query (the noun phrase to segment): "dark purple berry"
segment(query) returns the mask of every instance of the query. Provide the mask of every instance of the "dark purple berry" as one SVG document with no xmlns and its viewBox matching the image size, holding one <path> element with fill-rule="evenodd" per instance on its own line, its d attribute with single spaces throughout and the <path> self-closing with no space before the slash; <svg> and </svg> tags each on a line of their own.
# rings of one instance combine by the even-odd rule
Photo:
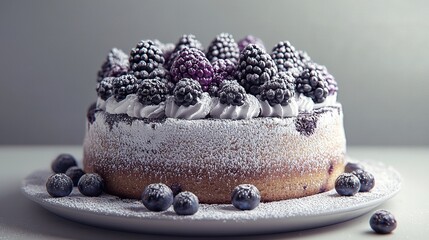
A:
<svg viewBox="0 0 429 240">
<path fill-rule="evenodd" d="M 361 169 L 356 169 L 358 170 L 355 170 L 351 173 L 353 174 L 359 179 L 361 186 L 359 191 L 362 192 L 367 192 L 371 190 L 374 186 L 375 185 L 375 181 L 374 176 L 370 173 L 366 171 Z"/>
<path fill-rule="evenodd" d="M 353 171 L 361 169 L 364 170 L 364 166 L 361 164 L 360 163 L 348 162 L 345 167 L 345 168 L 344 172 L 349 173 L 353 172 Z"/>
<path fill-rule="evenodd" d="M 111 96 L 113 95 L 113 82 L 115 78 L 113 77 L 106 77 L 97 84 L 97 88 L 96 88 L 98 96 L 103 100 L 105 101 L 106 100 Z"/>
<path fill-rule="evenodd" d="M 236 81 L 235 80 L 229 81 L 230 80 L 226 81 L 223 81 L 218 92 L 219 99 L 222 104 L 237 106 L 242 106 L 247 98 L 246 92 L 242 86 Z"/>
<path fill-rule="evenodd" d="M 218 86 L 225 80 L 233 80 L 235 77 L 237 70 L 237 64 L 228 59 L 226 60 L 220 59 L 218 60 L 217 60 L 212 63 L 214 74 L 213 78 L 212 83 L 214 83 Z"/>
<path fill-rule="evenodd" d="M 287 73 L 283 72 L 279 72 L 277 76 L 272 79 L 261 86 L 260 100 L 266 101 L 272 106 L 279 104 L 285 106 L 289 104 L 290 100 L 294 97 L 295 93 L 295 79 Z"/>
<path fill-rule="evenodd" d="M 265 50 L 265 48 L 264 44 L 261 39 L 260 39 L 256 37 L 251 35 L 248 35 L 243 38 L 244 39 L 239 40 L 238 45 L 240 53 L 246 46 L 250 44 L 254 44 L 258 45 L 261 49 Z"/>
<path fill-rule="evenodd" d="M 77 186 L 80 179 L 85 173 L 82 169 L 76 166 L 73 166 L 68 169 L 65 174 L 69 177 L 70 177 L 73 182 L 73 186 Z"/>
<path fill-rule="evenodd" d="M 95 173 L 87 173 L 82 176 L 78 182 L 78 188 L 81 193 L 86 196 L 92 197 L 96 197 L 101 195 L 104 189 L 104 181 L 101 177 L 101 176 Z"/>
<path fill-rule="evenodd" d="M 335 188 L 338 194 L 342 196 L 352 196 L 359 192 L 360 186 L 360 182 L 358 178 L 354 175 L 350 173 L 343 173 L 336 179 L 335 184 Z"/>
<path fill-rule="evenodd" d="M 67 169 L 73 166 L 77 166 L 77 163 L 74 157 L 70 154 L 61 154 L 56 157 L 56 159 L 52 162 L 51 167 L 51 169 L 56 173 L 64 173 L 68 170 Z"/>
<path fill-rule="evenodd" d="M 180 106 L 182 105 L 188 107 L 186 106 L 194 105 L 197 103 L 203 92 L 200 85 L 196 80 L 188 78 L 182 78 L 176 85 L 173 91 L 174 100 L 177 105 Z"/>
<path fill-rule="evenodd" d="M 173 207 L 175 212 L 179 215 L 192 215 L 196 213 L 198 211 L 199 207 L 199 201 L 197 196 L 191 192 L 187 191 L 186 191 L 178 193 L 174 198 L 173 205 Z"/>
<path fill-rule="evenodd" d="M 251 210 L 255 208 L 259 205 L 261 198 L 259 190 L 253 185 L 249 184 L 243 184 L 234 188 L 233 192 L 232 193 L 231 200 L 234 207 L 241 210 Z"/>
<path fill-rule="evenodd" d="M 318 72 L 322 78 L 324 78 L 327 84 L 328 91 L 328 95 L 332 95 L 338 91 L 338 85 L 334 77 L 330 74 L 325 66 L 313 62 L 309 62 L 306 64 L 306 68 L 310 69 L 312 72 L 313 70 Z"/>
<path fill-rule="evenodd" d="M 104 78 L 109 77 L 119 77 L 119 76 L 127 74 L 129 70 L 129 64 L 128 57 L 122 50 L 115 48 L 113 48 L 109 53 L 105 61 L 102 66 L 101 70 L 98 73 L 97 82 L 101 82 Z"/>
<path fill-rule="evenodd" d="M 185 48 L 180 51 L 172 66 L 170 71 L 173 82 L 177 83 L 179 81 L 184 78 L 191 78 L 198 81 L 202 88 L 206 92 L 211 83 L 214 75 L 213 68 L 211 64 L 205 56 L 204 53 L 197 49 L 193 48 Z"/>
<path fill-rule="evenodd" d="M 165 65 L 165 67 L 169 70 L 170 70 L 173 63 L 176 58 L 179 54 L 180 51 L 185 48 L 195 48 L 201 51 L 205 50 L 204 49 L 200 41 L 196 39 L 195 35 L 190 34 L 188 35 L 183 35 L 178 41 L 168 60 Z"/>
<path fill-rule="evenodd" d="M 69 195 L 72 191 L 73 187 L 73 183 L 71 179 L 66 174 L 62 173 L 58 173 L 49 177 L 46 183 L 46 188 L 48 193 L 53 197 L 64 197 Z"/>
<path fill-rule="evenodd" d="M 238 62 L 239 54 L 239 48 L 232 35 L 228 33 L 221 33 L 213 40 L 209 46 L 206 54 L 207 58 L 210 62 L 213 62 L 219 59 L 229 60 L 233 62 Z"/>
<path fill-rule="evenodd" d="M 137 93 L 138 88 L 139 86 L 138 81 L 133 75 L 127 74 L 129 75 L 125 75 L 115 78 L 113 81 L 113 94 L 116 100 L 120 101 L 126 98 L 127 95 Z"/>
<path fill-rule="evenodd" d="M 137 94 L 140 102 L 144 105 L 157 105 L 166 100 L 166 97 L 168 93 L 168 89 L 166 85 L 166 82 L 158 79 L 146 79 L 141 82 L 141 83 L 139 87 L 138 92 Z"/>
<path fill-rule="evenodd" d="M 165 184 L 159 183 L 155 183 L 157 184 L 151 184 L 147 186 L 144 190 L 142 194 L 142 201 L 145 207 L 149 210 L 158 212 L 167 210 L 172 204 L 173 202 L 173 193 L 171 189 L 167 186 Z"/>
<path fill-rule="evenodd" d="M 163 65 L 165 61 L 163 53 L 153 41 L 149 40 L 143 40 L 138 43 L 136 47 L 131 50 L 130 57 L 129 59 L 131 72 L 138 80 L 159 78 L 161 79 L 166 78 L 167 72 L 164 68 Z"/>
<path fill-rule="evenodd" d="M 314 103 L 320 103 L 324 102 L 329 92 L 328 85 L 325 79 L 319 71 L 313 70 L 306 68 L 301 73 L 296 79 L 296 88 L 297 92 L 301 93 L 308 97 L 312 99 Z"/>
<path fill-rule="evenodd" d="M 258 95 L 261 91 L 260 87 L 266 82 L 272 79 L 277 73 L 277 68 L 275 64 L 270 55 L 266 53 L 263 49 L 258 46 L 254 44 L 250 44 L 240 53 L 240 57 L 238 67 L 237 76 L 240 83 L 245 89 L 249 93 L 254 95 Z"/>
<path fill-rule="evenodd" d="M 271 56 L 275 63 L 277 67 L 279 72 L 286 72 L 291 69 L 294 68 L 298 68 L 299 66 L 299 59 L 298 54 L 295 49 L 294 46 L 291 45 L 289 41 L 283 41 L 281 42 L 280 42 L 274 47 L 272 51 Z"/>
<path fill-rule="evenodd" d="M 382 234 L 386 234 L 390 233 L 394 230 L 395 230 L 397 226 L 397 222 L 393 214 L 385 210 L 378 210 L 371 216 L 370 221 L 370 225 L 373 230 L 377 233 Z"/>
</svg>

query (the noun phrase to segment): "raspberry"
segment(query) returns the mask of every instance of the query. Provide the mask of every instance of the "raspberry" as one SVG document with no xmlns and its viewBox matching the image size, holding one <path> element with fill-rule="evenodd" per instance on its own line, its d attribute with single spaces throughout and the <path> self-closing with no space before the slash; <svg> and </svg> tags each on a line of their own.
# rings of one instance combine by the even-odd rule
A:
<svg viewBox="0 0 429 240">
<path fill-rule="evenodd" d="M 105 61 L 102 65 L 101 69 L 98 73 L 97 80 L 97 82 L 101 82 L 104 78 L 109 77 L 117 77 L 126 74 L 129 70 L 129 65 L 128 56 L 121 50 L 116 48 L 112 48 L 114 49 L 111 49 Z"/>
<path fill-rule="evenodd" d="M 138 85 L 137 81 L 138 81 L 133 75 L 127 74 L 129 75 L 125 75 L 115 78 L 113 81 L 113 94 L 116 100 L 119 101 L 124 100 L 127 95 L 136 93 L 138 89 Z"/>
<path fill-rule="evenodd" d="M 186 106 L 195 105 L 200 97 L 201 97 L 203 90 L 202 92 L 201 86 L 196 80 L 189 78 L 182 78 L 176 85 L 173 91 L 174 99 L 175 103 L 179 106 L 184 105 L 182 106 Z"/>
<path fill-rule="evenodd" d="M 245 88 L 247 92 L 254 95 L 258 95 L 260 92 L 260 86 L 274 77 L 277 73 L 277 68 L 275 64 L 270 55 L 266 53 L 263 49 L 258 46 L 254 44 L 249 44 L 240 54 L 240 58 L 238 66 L 237 76 L 239 80 L 241 85 Z"/>
<path fill-rule="evenodd" d="M 261 93 L 260 97 L 262 101 L 266 101 L 272 106 L 279 104 L 283 106 L 286 106 L 295 93 L 295 79 L 291 76 L 283 72 L 279 72 L 277 76 L 271 80 L 265 83 L 261 88 Z"/>
<path fill-rule="evenodd" d="M 170 70 L 171 67 L 174 61 L 179 54 L 180 51 L 185 48 L 195 48 L 201 51 L 205 50 L 204 49 L 200 41 L 198 41 L 194 35 L 190 34 L 188 35 L 183 35 L 176 44 L 176 45 L 169 58 L 165 65 L 166 69 Z"/>
<path fill-rule="evenodd" d="M 256 37 L 251 35 L 247 35 L 247 36 L 240 40 L 239 39 L 238 45 L 240 53 L 246 46 L 250 44 L 254 44 L 258 45 L 261 49 L 265 50 L 265 47 L 261 39 L 260 39 Z"/>
<path fill-rule="evenodd" d="M 136 47 L 131 50 L 129 61 L 131 66 L 131 72 L 137 79 L 141 80 L 146 79 L 161 78 L 165 78 L 167 73 L 163 66 L 165 61 L 163 53 L 153 41 L 149 40 L 143 40 L 138 43 Z"/>
<path fill-rule="evenodd" d="M 213 67 L 205 56 L 204 53 L 197 49 L 193 48 L 185 48 L 180 51 L 178 56 L 175 60 L 172 66 L 170 71 L 173 82 L 177 82 L 183 78 L 191 78 L 198 81 L 201 85 L 202 89 L 206 91 L 211 83 L 213 76 Z"/>
<path fill-rule="evenodd" d="M 210 62 L 213 62 L 219 59 L 226 59 L 230 60 L 234 62 L 238 62 L 239 54 L 239 48 L 232 35 L 228 33 L 221 33 L 212 41 L 208 48 L 206 56 Z"/>
<path fill-rule="evenodd" d="M 157 79 L 146 79 L 141 82 L 141 83 L 137 93 L 138 95 L 139 101 L 144 105 L 157 105 L 166 100 L 166 97 L 168 93 L 168 90 L 165 82 L 161 80 Z"/>
<path fill-rule="evenodd" d="M 96 88 L 98 95 L 101 99 L 106 100 L 113 94 L 113 80 L 116 78 L 112 77 L 107 77 L 105 78 L 97 84 L 97 88 Z"/>
<path fill-rule="evenodd" d="M 319 71 L 307 68 L 303 70 L 298 78 L 296 78 L 296 84 L 297 92 L 301 93 L 308 97 L 312 98 L 313 102 L 320 103 L 324 102 L 329 92 L 328 85 L 325 79 Z"/>
<path fill-rule="evenodd" d="M 284 42 L 279 42 L 273 49 L 271 55 L 272 58 L 275 62 L 278 69 L 278 71 L 282 71 L 285 72 L 292 68 L 296 68 L 300 65 L 298 65 L 299 59 L 297 52 L 296 52 L 294 47 L 291 45 L 289 41 L 282 41 Z"/>
<path fill-rule="evenodd" d="M 220 102 L 223 104 L 230 105 L 239 106 L 243 105 L 247 97 L 246 94 L 245 90 L 238 82 L 234 80 L 235 81 L 225 81 L 221 84 L 220 89 L 218 92 Z"/>
</svg>

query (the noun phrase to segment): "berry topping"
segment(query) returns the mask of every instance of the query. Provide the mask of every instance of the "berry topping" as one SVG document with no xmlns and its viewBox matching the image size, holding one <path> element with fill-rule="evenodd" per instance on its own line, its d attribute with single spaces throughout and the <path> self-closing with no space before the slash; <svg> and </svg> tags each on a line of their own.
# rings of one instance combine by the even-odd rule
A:
<svg viewBox="0 0 429 240">
<path fill-rule="evenodd" d="M 373 230 L 377 233 L 382 234 L 387 234 L 392 232 L 397 226 L 397 222 L 393 214 L 388 211 L 384 210 L 378 210 L 371 216 L 370 221 L 370 225 Z"/>
<path fill-rule="evenodd" d="M 102 81 L 104 78 L 109 77 L 118 77 L 125 74 L 129 71 L 129 64 L 128 57 L 122 50 L 115 48 L 114 48 L 110 50 L 110 51 L 98 74 L 97 81 L 98 82 Z"/>
<path fill-rule="evenodd" d="M 151 184 L 147 186 L 144 190 L 142 194 L 142 201 L 145 207 L 149 210 L 158 212 L 167 210 L 172 204 L 173 202 L 173 193 L 171 189 L 167 186 L 165 184 L 159 183 L 154 183 L 156 184 Z"/>
<path fill-rule="evenodd" d="M 136 47 L 131 50 L 129 61 L 132 74 L 138 79 L 142 80 L 145 79 L 161 78 L 165 78 L 167 73 L 163 66 L 165 61 L 163 53 L 153 41 L 149 40 L 143 40 L 138 43 Z"/>
<path fill-rule="evenodd" d="M 231 200 L 234 207 L 241 210 L 251 210 L 255 208 L 259 205 L 261 198 L 259 190 L 253 185 L 249 184 L 243 184 L 234 188 L 233 192 L 232 193 Z"/>
<path fill-rule="evenodd" d="M 165 61 L 164 63 L 166 63 L 169 59 L 175 48 L 175 44 L 171 43 L 163 43 L 157 39 L 153 40 L 154 44 L 163 52 L 163 54 Z"/>
<path fill-rule="evenodd" d="M 212 81 L 213 75 L 213 68 L 208 60 L 200 50 L 193 48 L 185 48 L 180 51 L 178 56 L 174 61 L 170 71 L 172 78 L 173 82 L 177 82 L 183 78 L 191 78 L 198 81 L 200 83 L 203 90 L 207 90 L 209 86 Z"/>
<path fill-rule="evenodd" d="M 49 177 L 46 183 L 46 188 L 48 193 L 53 197 L 64 197 L 69 195 L 72 191 L 73 187 L 73 183 L 72 179 L 65 174 L 63 173 L 58 173 Z"/>
<path fill-rule="evenodd" d="M 240 53 L 246 46 L 250 44 L 254 44 L 258 45 L 261 49 L 265 50 L 265 47 L 261 39 L 260 39 L 256 37 L 251 35 L 247 35 L 247 36 L 240 40 L 239 39 L 238 45 Z"/>
<path fill-rule="evenodd" d="M 65 173 L 68 177 L 70 177 L 73 183 L 73 186 L 77 186 L 80 179 L 85 173 L 82 169 L 76 166 L 72 166 L 74 167 L 70 167 Z"/>
<path fill-rule="evenodd" d="M 186 107 L 191 105 L 195 105 L 201 96 L 203 92 L 200 85 L 196 80 L 188 78 L 182 78 L 176 85 L 173 91 L 174 99 L 175 103 L 179 106 L 183 105 L 184 106 Z"/>
<path fill-rule="evenodd" d="M 173 207 L 174 207 L 174 211 L 179 215 L 192 215 L 196 213 L 198 211 L 199 207 L 199 201 L 196 195 L 188 191 L 184 191 L 177 194 L 174 198 Z"/>
<path fill-rule="evenodd" d="M 219 99 L 222 104 L 238 106 L 240 106 L 244 104 L 244 102 L 247 98 L 245 89 L 236 81 L 234 80 L 231 81 L 229 80 L 225 81 L 223 81 L 218 92 Z"/>
<path fill-rule="evenodd" d="M 138 89 L 139 83 L 138 85 L 138 81 L 133 75 L 127 74 L 129 75 L 125 75 L 115 78 L 113 81 L 113 94 L 116 100 L 120 101 L 126 98 L 127 95 L 136 93 Z"/>
<path fill-rule="evenodd" d="M 140 102 L 144 105 L 157 105 L 166 100 L 166 97 L 168 93 L 168 89 L 165 81 L 164 81 L 157 79 L 146 79 L 141 82 L 137 94 Z"/>
<path fill-rule="evenodd" d="M 359 180 L 361 185 L 359 191 L 362 192 L 367 192 L 371 190 L 374 186 L 375 185 L 375 181 L 374 176 L 370 173 L 366 171 L 361 169 L 357 169 L 352 172 L 351 173 L 356 176 Z"/>
<path fill-rule="evenodd" d="M 348 162 L 345 167 L 345 170 L 343 170 L 347 173 L 350 173 L 356 170 L 362 169 L 363 171 L 364 169 L 364 168 L 362 164 L 358 163 Z"/>
<path fill-rule="evenodd" d="M 275 64 L 270 55 L 265 52 L 262 48 L 254 44 L 250 44 L 240 53 L 240 57 L 238 67 L 238 71 L 237 75 L 241 85 L 245 88 L 247 92 L 254 95 L 258 95 L 260 92 L 260 86 L 274 77 L 277 73 L 277 68 Z"/>
<path fill-rule="evenodd" d="M 266 101 L 272 106 L 279 104 L 283 106 L 287 106 L 290 100 L 294 95 L 295 93 L 295 79 L 287 73 L 283 72 L 279 72 L 278 75 L 271 80 L 262 85 L 261 88 L 260 98 L 262 101 Z"/>
<path fill-rule="evenodd" d="M 225 59 L 218 59 L 212 63 L 213 69 L 214 74 L 212 82 L 219 86 L 224 80 L 233 80 L 235 76 L 237 70 L 237 66 L 235 63 L 228 59 L 224 60 Z"/>
<path fill-rule="evenodd" d="M 313 70 L 306 68 L 301 73 L 296 79 L 296 86 L 297 92 L 301 93 L 308 97 L 312 99 L 314 103 L 320 103 L 324 102 L 327 96 L 329 91 L 327 82 L 319 71 Z"/>
<path fill-rule="evenodd" d="M 52 162 L 51 167 L 51 169 L 56 173 L 65 173 L 70 167 L 77 166 L 77 163 L 75 159 L 72 155 L 68 154 L 61 154 L 56 157 L 56 159 Z"/>
<path fill-rule="evenodd" d="M 289 41 L 282 41 L 277 44 L 273 49 L 271 55 L 272 59 L 274 60 L 279 72 L 280 71 L 285 72 L 293 68 L 297 68 L 299 65 L 299 58 L 297 52 L 296 52 L 294 47 L 291 45 Z"/>
<path fill-rule="evenodd" d="M 359 190 L 361 185 L 359 179 L 354 175 L 350 173 L 343 173 L 336 179 L 335 184 L 335 188 L 338 194 L 342 196 L 352 196 L 356 194 Z"/>
<path fill-rule="evenodd" d="M 176 45 L 169 58 L 165 65 L 168 70 L 170 70 L 173 63 L 176 58 L 179 54 L 180 51 L 185 48 L 194 48 L 203 51 L 204 49 L 200 41 L 198 41 L 194 35 L 190 34 L 188 35 L 183 35 L 176 44 Z"/>
<path fill-rule="evenodd" d="M 310 57 L 307 53 L 307 52 L 300 50 L 298 50 L 296 51 L 299 62 L 298 63 L 303 67 L 306 65 L 304 64 L 311 62 L 311 58 Z"/>
<path fill-rule="evenodd" d="M 210 62 L 213 62 L 219 59 L 226 59 L 230 60 L 234 62 L 238 62 L 239 54 L 239 48 L 232 35 L 228 33 L 221 33 L 212 41 L 208 48 L 206 56 Z"/>
<path fill-rule="evenodd" d="M 113 94 L 113 80 L 116 78 L 112 77 L 106 77 L 97 84 L 97 89 L 96 87 L 97 93 L 98 95 L 101 99 L 106 100 Z"/>
<path fill-rule="evenodd" d="M 95 173 L 87 173 L 82 176 L 78 182 L 78 188 L 81 193 L 86 196 L 92 197 L 96 197 L 101 195 L 104 189 L 104 181 L 101 177 L 101 176 Z"/>
<path fill-rule="evenodd" d="M 325 80 L 327 83 L 328 87 L 328 91 L 329 91 L 328 95 L 332 95 L 336 92 L 338 91 L 338 85 L 336 81 L 333 76 L 333 75 L 330 74 L 325 66 L 312 62 L 310 62 L 306 64 L 306 66 L 308 69 L 317 71 Z"/>
<path fill-rule="evenodd" d="M 87 111 L 87 118 L 88 122 L 92 124 L 96 119 L 95 116 L 96 111 L 97 113 L 97 109 L 96 102 L 94 102 L 94 103 L 90 105 Z"/>
</svg>

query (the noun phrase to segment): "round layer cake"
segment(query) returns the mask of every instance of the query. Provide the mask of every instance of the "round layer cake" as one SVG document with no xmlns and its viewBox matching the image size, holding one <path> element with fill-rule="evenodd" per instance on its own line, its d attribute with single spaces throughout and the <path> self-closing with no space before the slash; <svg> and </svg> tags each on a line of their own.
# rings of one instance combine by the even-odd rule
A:
<svg viewBox="0 0 429 240">
<path fill-rule="evenodd" d="M 232 120 L 210 119 L 186 120 L 167 118 L 156 121 L 136 119 L 123 114 L 110 114 L 103 111 L 96 112 L 92 123 L 88 123 L 84 145 L 84 171 L 99 173 L 106 181 L 107 192 L 125 198 L 140 198 L 143 190 L 148 184 L 160 182 L 167 184 L 175 191 L 190 191 L 196 194 L 202 203 L 227 203 L 231 201 L 231 193 L 234 187 L 240 184 L 247 183 L 255 185 L 261 192 L 262 201 L 273 201 L 306 196 L 332 189 L 336 178 L 344 171 L 346 143 L 343 127 L 341 106 L 320 108 L 311 113 L 300 113 L 297 117 L 283 118 L 256 118 L 245 120 Z"/>
</svg>

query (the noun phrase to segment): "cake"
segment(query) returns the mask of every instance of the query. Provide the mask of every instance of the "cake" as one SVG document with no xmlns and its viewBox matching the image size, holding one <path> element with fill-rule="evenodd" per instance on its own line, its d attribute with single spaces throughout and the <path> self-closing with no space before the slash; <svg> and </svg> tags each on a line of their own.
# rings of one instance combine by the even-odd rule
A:
<svg viewBox="0 0 429 240">
<path fill-rule="evenodd" d="M 83 145 L 84 153 L 83 163 L 85 172 L 98 173 L 104 180 L 107 193 L 121 197 L 139 199 L 145 187 L 153 183 L 164 183 L 175 192 L 189 191 L 195 194 L 201 203 L 230 203 L 232 189 L 241 184 L 253 184 L 260 192 L 262 201 L 267 202 L 308 196 L 333 189 L 336 178 L 344 171 L 346 148 L 342 108 L 336 99 L 338 88 L 334 78 L 325 67 L 314 62 L 305 52 L 297 50 L 287 41 L 279 42 L 269 54 L 259 39 L 248 36 L 237 43 L 231 34 L 221 33 L 210 44 L 205 52 L 200 42 L 192 35 L 183 35 L 176 44 L 164 44 L 157 40 L 141 40 L 129 55 L 118 49 L 112 49 L 98 74 L 97 86 L 98 100 L 89 109 L 85 136 Z"/>
</svg>

